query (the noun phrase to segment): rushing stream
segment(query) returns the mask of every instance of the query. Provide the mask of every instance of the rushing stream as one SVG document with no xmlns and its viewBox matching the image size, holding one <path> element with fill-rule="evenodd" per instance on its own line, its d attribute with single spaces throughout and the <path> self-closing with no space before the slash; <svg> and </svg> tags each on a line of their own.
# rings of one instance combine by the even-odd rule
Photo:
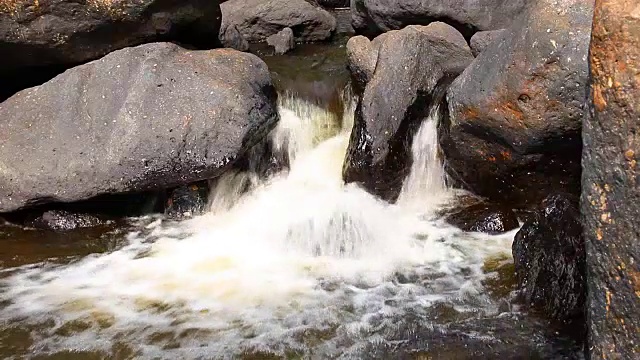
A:
<svg viewBox="0 0 640 360">
<path fill-rule="evenodd" d="M 541 358 L 558 350 L 544 336 L 544 325 L 517 313 L 509 301 L 512 232 L 494 236 L 459 231 L 438 218 L 438 211 L 457 195 L 445 186 L 442 164 L 437 157 L 436 116 L 427 117 L 416 135 L 412 153 L 415 161 L 397 204 L 387 204 L 354 185 L 343 184 L 341 171 L 353 119 L 353 99 L 343 98 L 344 111 L 336 112 L 284 93 L 280 97 L 280 123 L 271 135 L 277 151 L 287 152 L 291 168 L 263 180 L 251 173 L 232 172 L 217 181 L 212 191 L 210 213 L 177 223 L 154 215 L 133 220 L 126 235 L 118 232 L 109 235 L 118 239 L 102 249 L 79 251 L 63 260 L 23 261 L 24 265 L 6 263 L 0 275 L 0 356 L 5 358 L 35 356 L 64 359 L 131 358 L 177 359 L 182 358 L 390 358 L 457 359 L 517 355 L 521 358 Z"/>
</svg>

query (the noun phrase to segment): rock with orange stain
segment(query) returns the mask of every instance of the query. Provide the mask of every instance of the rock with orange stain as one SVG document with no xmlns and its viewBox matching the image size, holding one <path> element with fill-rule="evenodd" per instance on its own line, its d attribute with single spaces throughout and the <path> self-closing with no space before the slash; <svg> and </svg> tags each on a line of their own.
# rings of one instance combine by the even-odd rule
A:
<svg viewBox="0 0 640 360">
<path fill-rule="evenodd" d="M 593 359 L 639 359 L 640 354 L 640 230 L 638 223 L 640 216 L 640 189 L 636 164 L 640 150 L 640 50 L 640 7 L 636 0 L 597 0 L 596 5 L 590 51 L 591 75 L 591 112 L 583 126 L 583 140 L 582 209 L 587 247 L 588 285 L 589 339 L 588 356 Z"/>
<path fill-rule="evenodd" d="M 454 82 L 448 90 L 449 119 L 441 129 L 441 142 L 450 176 L 476 193 L 496 200 L 521 205 L 536 204 L 552 191 L 579 192 L 581 139 L 580 135 L 581 121 L 585 111 L 585 97 L 588 75 L 587 58 L 593 8 L 593 1 L 571 0 L 543 0 L 533 2 L 513 26 L 501 32 L 498 36 Z"/>
<path fill-rule="evenodd" d="M 166 189 L 219 176 L 242 158 L 256 144 L 262 142 L 277 122 L 276 95 L 267 65 L 255 55 L 226 49 L 204 50 L 187 50 L 172 43 L 154 43 L 118 50 L 100 59 L 71 69 L 40 86 L 24 90 L 0 104 L 0 132 L 4 137 L 0 145 L 0 213 L 49 202 L 73 202 L 101 195 Z"/>
</svg>

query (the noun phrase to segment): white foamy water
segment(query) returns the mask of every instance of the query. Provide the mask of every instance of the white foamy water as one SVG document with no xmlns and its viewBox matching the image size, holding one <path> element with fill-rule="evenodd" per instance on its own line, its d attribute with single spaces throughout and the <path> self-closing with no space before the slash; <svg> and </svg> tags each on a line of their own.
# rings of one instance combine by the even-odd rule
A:
<svg viewBox="0 0 640 360">
<path fill-rule="evenodd" d="M 124 342 L 142 357 L 178 358 L 204 356 L 222 357 L 263 351 L 281 355 L 290 352 L 324 357 L 348 354 L 370 341 L 379 341 L 377 329 L 409 309 L 414 313 L 423 313 L 436 302 L 448 302 L 460 311 L 477 310 L 495 312 L 495 304 L 484 294 L 482 265 L 487 257 L 509 253 L 513 232 L 498 236 L 462 233 L 435 218 L 435 209 L 452 195 L 444 184 L 444 174 L 437 156 L 436 118 L 432 115 L 420 128 L 413 148 L 414 164 L 397 205 L 386 204 L 356 186 L 342 183 L 341 172 L 353 120 L 353 103 L 342 120 L 314 105 L 290 98 L 281 99 L 281 122 L 271 135 L 280 151 L 286 151 L 290 160 L 290 170 L 260 181 L 254 174 L 230 173 L 219 179 L 210 199 L 211 213 L 178 223 L 162 220 L 146 221 L 146 228 L 128 235 L 129 244 L 118 251 L 90 256 L 66 266 L 31 266 L 18 269 L 1 281 L 1 299 L 9 304 L 0 310 L 0 319 L 35 323 L 54 322 L 34 344 L 37 349 L 111 349 L 115 342 Z M 70 335 L 59 335 L 70 324 L 83 324 Z"/>
</svg>

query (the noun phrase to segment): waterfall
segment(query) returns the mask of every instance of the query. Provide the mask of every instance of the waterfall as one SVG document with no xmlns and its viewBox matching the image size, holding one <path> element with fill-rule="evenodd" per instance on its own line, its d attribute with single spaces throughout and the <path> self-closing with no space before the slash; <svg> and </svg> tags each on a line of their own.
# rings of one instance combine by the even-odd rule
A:
<svg viewBox="0 0 640 360">
<path fill-rule="evenodd" d="M 290 96 L 280 97 L 280 122 L 270 135 L 276 151 L 286 152 L 290 162 L 289 169 L 265 179 L 246 172 L 230 172 L 216 181 L 210 198 L 211 212 L 186 221 L 176 222 L 153 218 L 139 218 L 140 228 L 127 236 L 128 245 L 112 252 L 88 256 L 64 266 L 45 264 L 14 269 L 0 281 L 0 322 L 29 321 L 40 326 L 46 334 L 34 341 L 38 349 L 94 349 L 108 351 L 122 341 L 145 357 L 174 358 L 201 356 L 238 356 L 265 348 L 282 355 L 289 350 L 321 357 L 334 357 L 336 349 L 346 343 L 363 344 L 376 339 L 376 328 L 386 323 L 397 324 L 406 308 L 419 315 L 436 302 L 448 301 L 457 307 L 461 301 L 492 309 L 493 303 L 481 292 L 485 257 L 510 251 L 512 233 L 495 237 L 461 233 L 441 222 L 415 215 L 433 210 L 447 195 L 441 163 L 437 156 L 436 110 L 425 120 L 416 135 L 412 149 L 413 165 L 397 204 L 387 204 L 353 184 L 343 184 L 341 171 L 353 122 L 354 101 L 346 96 L 343 118 L 315 105 Z M 57 330 L 66 326 L 80 329 L 70 338 Z M 324 333 L 322 342 L 303 334 Z M 416 279 L 409 282 L 395 280 L 401 273 L 403 279 Z"/>
</svg>

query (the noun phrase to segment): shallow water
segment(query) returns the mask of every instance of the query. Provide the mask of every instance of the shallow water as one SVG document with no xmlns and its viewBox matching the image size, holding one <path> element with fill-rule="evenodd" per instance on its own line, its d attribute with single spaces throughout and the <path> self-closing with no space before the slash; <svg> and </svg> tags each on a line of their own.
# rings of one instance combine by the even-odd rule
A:
<svg viewBox="0 0 640 360">
<path fill-rule="evenodd" d="M 137 358 L 169 359 L 184 358 L 238 358 L 255 359 L 290 358 L 405 358 L 426 359 L 578 357 L 572 344 L 554 336 L 546 324 L 519 312 L 510 300 L 513 289 L 511 247 L 514 231 L 498 236 L 462 232 L 444 223 L 436 214 L 456 197 L 455 191 L 445 188 L 443 168 L 437 156 L 436 118 L 427 118 L 415 137 L 413 155 L 416 161 L 395 206 L 381 201 L 354 185 L 344 185 L 340 176 L 353 118 L 353 103 L 347 96 L 336 102 L 345 108 L 339 112 L 314 100 L 312 96 L 280 96 L 281 122 L 271 135 L 278 151 L 286 152 L 291 163 L 290 169 L 263 180 L 251 173 L 229 173 L 213 188 L 210 213 L 182 222 L 169 221 L 158 215 L 134 219 L 125 227 L 93 229 L 55 236 L 7 227 L 0 227 L 1 270 L 0 275 L 0 356 L 4 358 L 58 358 L 62 359 Z"/>
</svg>

